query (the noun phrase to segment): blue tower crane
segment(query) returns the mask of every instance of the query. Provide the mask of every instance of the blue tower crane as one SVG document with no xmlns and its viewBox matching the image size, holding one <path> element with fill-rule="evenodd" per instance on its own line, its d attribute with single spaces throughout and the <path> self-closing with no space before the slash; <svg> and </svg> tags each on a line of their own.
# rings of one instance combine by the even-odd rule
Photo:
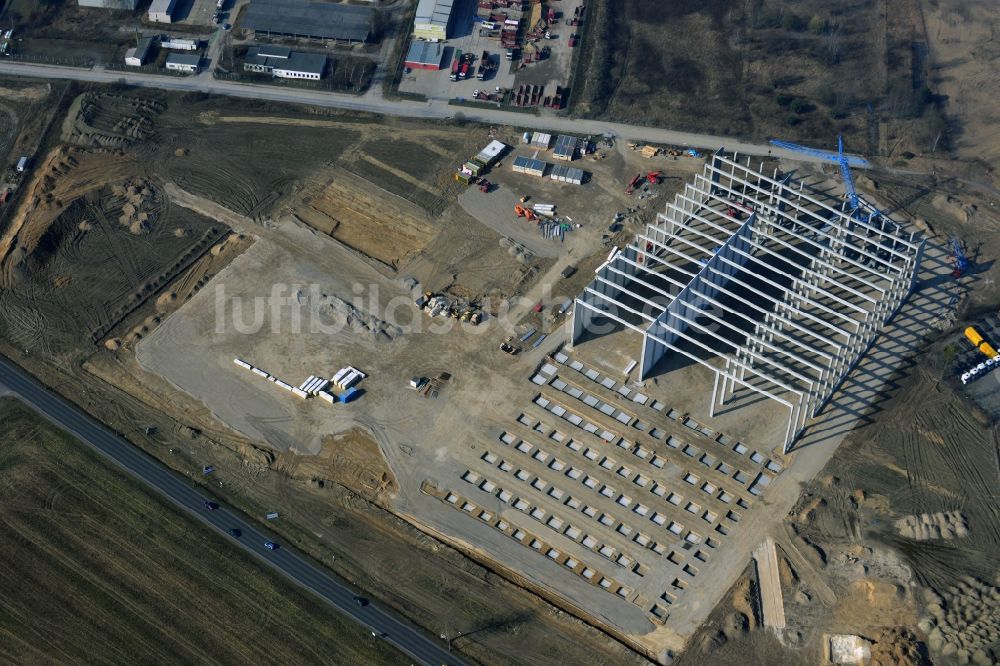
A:
<svg viewBox="0 0 1000 666">
<path fill-rule="evenodd" d="M 808 155 L 825 161 L 838 163 L 848 198 L 852 211 L 856 211 L 860 204 L 859 199 L 850 170 L 850 166 L 865 168 L 870 166 L 869 162 L 863 158 L 851 155 L 844 155 L 842 136 L 838 136 L 838 149 L 837 153 L 810 148 L 779 140 L 771 140 L 770 144 L 776 147 Z"/>
</svg>

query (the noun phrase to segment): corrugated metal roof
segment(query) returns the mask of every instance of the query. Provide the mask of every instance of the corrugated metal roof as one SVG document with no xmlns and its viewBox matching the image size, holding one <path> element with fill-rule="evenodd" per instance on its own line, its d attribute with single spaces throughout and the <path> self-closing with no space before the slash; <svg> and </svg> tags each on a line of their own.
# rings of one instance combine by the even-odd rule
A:
<svg viewBox="0 0 1000 666">
<path fill-rule="evenodd" d="M 443 45 L 439 42 L 432 42 L 415 40 L 411 45 L 405 61 L 423 64 L 435 64 L 440 65 L 443 57 Z"/>
<path fill-rule="evenodd" d="M 252 31 L 304 36 L 325 39 L 348 39 L 354 41 L 364 41 L 369 37 L 374 19 L 374 9 L 367 7 L 300 0 L 252 0 L 242 26 Z"/>
<path fill-rule="evenodd" d="M 172 12 L 175 6 L 176 0 L 153 0 L 148 10 L 148 14 L 163 14 L 169 16 Z"/>
<path fill-rule="evenodd" d="M 417 6 L 414 22 L 416 24 L 429 24 L 441 27 L 446 27 L 450 19 L 451 13 L 453 8 L 454 0 L 420 0 Z"/>
</svg>

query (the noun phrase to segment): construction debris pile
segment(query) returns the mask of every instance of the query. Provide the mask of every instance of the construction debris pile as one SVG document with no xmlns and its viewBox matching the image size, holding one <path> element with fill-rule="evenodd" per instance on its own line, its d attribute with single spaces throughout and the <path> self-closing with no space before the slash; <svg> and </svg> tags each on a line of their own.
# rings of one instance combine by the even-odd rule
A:
<svg viewBox="0 0 1000 666">
<path fill-rule="evenodd" d="M 432 317 L 452 318 L 478 326 L 483 320 L 483 312 L 478 306 L 468 301 L 456 297 L 437 294 L 429 291 L 415 301 L 416 307 Z"/>
<path fill-rule="evenodd" d="M 535 221 L 541 236 L 547 239 L 558 239 L 562 243 L 565 238 L 565 232 L 572 230 L 572 219 L 557 217 L 554 204 L 547 204 L 535 203 L 529 207 L 524 205 L 524 198 L 522 202 L 515 205 L 514 212 L 518 218 L 525 218 L 528 222 Z"/>
</svg>

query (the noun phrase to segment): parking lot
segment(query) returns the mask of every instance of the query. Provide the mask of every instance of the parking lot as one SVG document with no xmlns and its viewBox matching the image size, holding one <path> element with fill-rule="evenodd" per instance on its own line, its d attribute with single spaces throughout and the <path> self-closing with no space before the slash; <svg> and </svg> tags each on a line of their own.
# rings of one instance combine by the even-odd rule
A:
<svg viewBox="0 0 1000 666">
<path fill-rule="evenodd" d="M 576 8 L 583 4 L 582 0 L 568 0 L 557 7 L 558 17 L 550 29 L 551 39 L 538 39 L 537 48 L 549 47 L 549 55 L 545 59 L 524 64 L 519 59 L 513 63 L 505 59 L 505 51 L 497 40 L 479 35 L 479 24 L 474 21 L 476 6 L 474 2 L 457 3 L 453 38 L 448 40 L 444 49 L 442 69 L 438 71 L 413 70 L 405 74 L 399 86 L 400 92 L 420 94 L 430 99 L 473 99 L 476 89 L 491 92 L 497 87 L 513 89 L 522 84 L 545 85 L 545 96 L 554 94 L 556 86 L 566 86 L 569 81 L 573 50 L 568 43 L 570 34 L 579 33 L 580 27 L 565 25 L 575 14 Z M 450 68 L 457 51 L 475 54 L 474 67 L 478 67 L 483 50 L 489 52 L 491 61 L 498 66 L 483 81 L 471 76 L 468 80 L 454 82 L 450 80 Z M 518 11 L 506 10 L 512 18 L 518 17 Z M 528 14 L 525 12 L 523 23 L 527 23 Z M 522 35 L 528 28 L 522 27 Z"/>
</svg>

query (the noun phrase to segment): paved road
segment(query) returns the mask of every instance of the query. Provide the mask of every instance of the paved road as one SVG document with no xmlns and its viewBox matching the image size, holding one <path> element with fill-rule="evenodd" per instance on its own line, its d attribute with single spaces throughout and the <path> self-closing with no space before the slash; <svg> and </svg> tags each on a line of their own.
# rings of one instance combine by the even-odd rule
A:
<svg viewBox="0 0 1000 666">
<path fill-rule="evenodd" d="M 380 89 L 374 88 L 364 96 L 217 80 L 207 73 L 189 77 L 177 77 L 136 72 L 110 71 L 100 68 L 88 69 L 7 61 L 0 61 L 0 74 L 40 78 L 63 79 L 102 83 L 126 83 L 132 86 L 191 92 L 199 92 L 236 97 L 302 104 L 416 118 L 443 119 L 461 114 L 465 119 L 490 124 L 504 124 L 535 129 L 591 134 L 610 133 L 618 138 L 687 147 L 713 151 L 724 145 L 727 151 L 760 156 L 769 155 L 813 162 L 822 161 L 810 156 L 773 148 L 768 145 L 744 142 L 732 138 L 609 122 L 551 116 L 538 116 L 510 111 L 450 106 L 444 101 L 421 102 L 383 99 Z"/>
<path fill-rule="evenodd" d="M 232 541 L 268 565 L 317 595 L 336 609 L 353 619 L 417 661 L 430 666 L 464 664 L 436 640 L 429 637 L 416 627 L 382 609 L 373 602 L 361 608 L 353 598 L 357 593 L 334 578 L 294 548 L 283 545 L 275 551 L 264 549 L 263 544 L 271 536 L 264 533 L 251 521 L 238 512 L 225 507 L 210 512 L 204 506 L 206 495 L 185 479 L 112 432 L 75 406 L 53 393 L 19 367 L 0 356 L 0 386 L 9 387 L 27 404 L 60 428 L 73 435 L 178 506 L 209 526 L 222 532 L 235 527 L 242 531 L 241 538 Z"/>
</svg>

